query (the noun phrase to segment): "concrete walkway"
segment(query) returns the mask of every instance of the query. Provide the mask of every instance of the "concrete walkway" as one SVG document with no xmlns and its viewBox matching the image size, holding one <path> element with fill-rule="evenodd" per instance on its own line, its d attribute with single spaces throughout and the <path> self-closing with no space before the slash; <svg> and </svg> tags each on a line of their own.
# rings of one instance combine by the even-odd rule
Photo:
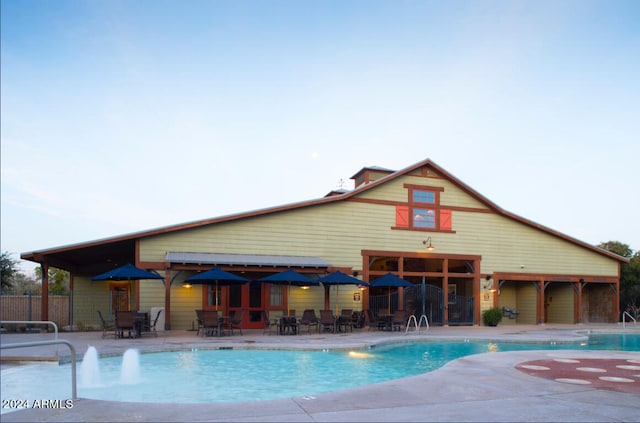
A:
<svg viewBox="0 0 640 423">
<path fill-rule="evenodd" d="M 329 422 L 490 421 L 527 422 L 531 421 L 636 422 L 640 420 L 640 395 L 566 383 L 529 375 L 516 369 L 517 364 L 531 360 L 592 358 L 640 360 L 639 352 L 558 350 L 477 354 L 453 361 L 438 370 L 417 376 L 331 393 L 280 400 L 243 403 L 189 404 L 124 403 L 83 399 L 75 400 L 71 409 L 26 409 L 2 414 L 1 421 L 148 422 L 253 422 Z M 421 339 L 477 339 L 503 341 L 521 341 L 558 342 L 582 340 L 589 331 L 623 331 L 621 325 L 558 325 L 485 327 L 435 327 L 417 334 L 364 331 L 347 334 L 317 334 L 294 336 L 263 335 L 261 331 L 246 331 L 244 336 L 200 339 L 191 331 L 169 331 L 156 338 L 128 339 L 101 339 L 101 333 L 61 333 L 60 338 L 73 342 L 80 360 L 89 345 L 95 346 L 102 355 L 121 354 L 128 348 L 138 348 L 141 352 L 168 351 L 196 348 L 335 349 L 361 348 L 385 342 Z M 68 356 L 68 349 L 64 346 L 24 349 L 2 350 L 3 369 L 16 365 L 6 361 L 10 356 L 24 358 Z M 1 344 L 53 338 L 53 334 L 1 334 Z M 625 333 L 640 333 L 640 327 L 626 327 Z M 640 383 L 640 373 L 635 383 Z"/>
</svg>

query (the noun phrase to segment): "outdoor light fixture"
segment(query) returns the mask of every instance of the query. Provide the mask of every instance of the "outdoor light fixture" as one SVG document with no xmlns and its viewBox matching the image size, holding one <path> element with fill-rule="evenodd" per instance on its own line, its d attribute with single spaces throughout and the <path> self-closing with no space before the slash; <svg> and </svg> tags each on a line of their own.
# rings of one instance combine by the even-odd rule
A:
<svg viewBox="0 0 640 423">
<path fill-rule="evenodd" d="M 425 245 L 427 251 L 432 251 L 436 248 L 432 245 L 432 241 L 430 236 L 425 240 L 423 241 L 423 245 Z"/>
<path fill-rule="evenodd" d="M 300 288 L 304 290 L 307 290 L 311 287 L 304 285 L 306 286 L 301 286 Z"/>
<path fill-rule="evenodd" d="M 483 287 L 484 289 L 489 291 L 490 292 L 496 292 L 497 290 L 494 286 L 493 280 L 492 279 L 492 275 L 486 275 L 485 280 L 487 281 L 484 285 Z"/>
<path fill-rule="evenodd" d="M 184 286 L 182 287 L 187 288 L 191 288 L 192 286 L 191 284 L 187 283 L 182 285 Z"/>
</svg>

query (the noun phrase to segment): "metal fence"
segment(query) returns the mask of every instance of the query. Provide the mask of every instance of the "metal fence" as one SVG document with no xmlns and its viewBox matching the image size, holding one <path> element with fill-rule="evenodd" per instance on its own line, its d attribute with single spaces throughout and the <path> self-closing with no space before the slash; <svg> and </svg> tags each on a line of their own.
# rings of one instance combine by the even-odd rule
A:
<svg viewBox="0 0 640 423">
<path fill-rule="evenodd" d="M 444 325 L 444 298 L 442 289 L 428 284 L 424 284 L 404 289 L 404 297 L 403 301 L 407 310 L 413 310 L 417 318 L 424 314 L 427 318 L 430 324 L 435 325 Z M 474 322 L 474 304 L 473 297 L 466 297 L 453 294 L 449 294 L 447 299 L 448 303 L 449 321 L 449 325 L 472 325 Z M 398 293 L 396 292 L 389 295 L 378 295 L 369 297 L 369 309 L 376 315 L 384 313 L 388 313 L 393 314 L 398 308 Z"/>
<path fill-rule="evenodd" d="M 7 293 L 3 293 L 0 297 L 0 320 L 23 321 L 38 321 L 42 320 L 41 309 L 43 296 L 29 293 L 21 295 Z M 69 320 L 70 302 L 68 295 L 50 295 L 48 298 L 48 320 L 55 322 L 60 327 L 66 326 L 70 324 Z"/>
</svg>

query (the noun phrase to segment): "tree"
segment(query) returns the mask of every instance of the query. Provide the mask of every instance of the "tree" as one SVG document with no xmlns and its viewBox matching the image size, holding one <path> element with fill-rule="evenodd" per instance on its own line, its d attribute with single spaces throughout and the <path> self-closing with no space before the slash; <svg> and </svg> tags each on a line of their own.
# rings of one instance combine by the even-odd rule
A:
<svg viewBox="0 0 640 423">
<path fill-rule="evenodd" d="M 629 245 L 616 241 L 611 241 L 599 244 L 599 247 L 624 257 L 630 259 L 630 263 L 624 263 L 621 265 L 620 292 L 620 308 L 621 312 L 627 312 L 632 315 L 636 320 L 640 319 L 640 252 L 632 250 Z"/>
<path fill-rule="evenodd" d="M 58 295 L 63 294 L 67 294 L 69 285 L 70 277 L 69 272 L 53 267 L 49 267 L 48 273 L 49 283 L 49 293 Z M 41 267 L 36 267 L 35 270 L 36 277 L 41 281 L 42 279 L 42 272 Z"/>
<path fill-rule="evenodd" d="M 41 295 L 41 289 L 42 287 L 40 281 L 35 277 L 35 273 L 29 276 L 21 272 L 17 272 L 14 277 L 12 290 L 16 295 L 20 295 L 29 293 L 37 295 Z"/>
<path fill-rule="evenodd" d="M 1 275 L 1 282 L 0 289 L 8 289 L 13 287 L 14 277 L 18 271 L 17 267 L 18 261 L 12 258 L 10 252 L 4 251 L 0 253 L 1 269 L 0 268 Z"/>
</svg>

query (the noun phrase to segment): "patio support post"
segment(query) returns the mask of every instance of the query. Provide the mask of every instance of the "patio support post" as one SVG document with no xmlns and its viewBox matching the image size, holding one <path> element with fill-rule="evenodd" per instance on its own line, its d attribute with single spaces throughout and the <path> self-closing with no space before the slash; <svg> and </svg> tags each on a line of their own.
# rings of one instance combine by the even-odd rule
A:
<svg viewBox="0 0 640 423">
<path fill-rule="evenodd" d="M 48 299 L 49 291 L 48 286 L 49 278 L 48 273 L 49 267 L 48 263 L 45 262 L 41 264 L 42 276 L 42 283 L 41 306 L 41 316 L 39 320 L 45 321 L 49 321 L 48 314 Z"/>
<path fill-rule="evenodd" d="M 545 322 L 544 318 L 545 302 L 545 283 L 544 279 L 538 281 L 537 298 L 537 324 L 544 324 Z"/>
<path fill-rule="evenodd" d="M 481 282 L 480 277 L 480 266 L 481 264 L 479 259 L 474 259 L 474 271 L 473 290 L 474 306 L 473 321 L 474 325 L 480 325 L 480 317 L 481 291 L 480 286 Z M 496 295 L 493 296 L 496 297 Z"/>
<path fill-rule="evenodd" d="M 329 288 L 330 290 L 330 285 L 326 284 L 325 286 L 324 284 L 324 308 L 325 310 L 329 310 L 330 308 L 330 293 Z"/>
<path fill-rule="evenodd" d="M 443 326 L 447 327 L 449 324 L 449 305 L 448 282 L 448 269 L 449 263 L 446 257 L 443 261 L 443 269 L 442 290 L 442 294 L 444 298 L 443 305 L 444 310 L 443 311 Z"/>
<path fill-rule="evenodd" d="M 169 267 L 167 266 L 165 269 L 165 276 L 164 280 L 165 290 L 165 330 L 171 330 L 171 313 L 170 309 L 171 299 L 171 287 L 172 281 Z"/>
<path fill-rule="evenodd" d="M 574 313 L 574 324 L 582 323 L 582 295 L 583 279 L 582 279 L 575 283 L 575 290 Z"/>
</svg>

